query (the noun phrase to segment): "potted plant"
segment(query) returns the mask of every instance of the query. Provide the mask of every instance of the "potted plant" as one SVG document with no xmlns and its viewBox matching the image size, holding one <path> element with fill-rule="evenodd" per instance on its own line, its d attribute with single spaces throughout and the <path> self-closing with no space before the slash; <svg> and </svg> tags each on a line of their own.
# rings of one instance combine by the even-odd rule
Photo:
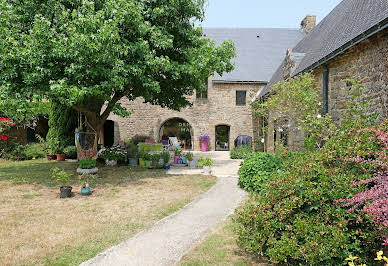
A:
<svg viewBox="0 0 388 266">
<path fill-rule="evenodd" d="M 81 194 L 85 196 L 90 195 L 91 193 L 90 184 L 89 186 L 90 181 L 95 177 L 92 175 L 87 173 L 83 173 L 80 177 L 80 178 L 84 183 L 82 187 L 81 188 Z"/>
<path fill-rule="evenodd" d="M 180 157 L 182 154 L 182 150 L 178 149 L 176 149 L 174 153 L 174 164 L 178 164 L 178 162 L 180 158 Z"/>
<path fill-rule="evenodd" d="M 143 151 L 140 151 L 138 157 L 139 155 L 139 166 L 141 167 L 145 167 L 145 158 L 147 153 Z"/>
<path fill-rule="evenodd" d="M 157 153 L 156 153 L 152 155 L 152 165 L 153 167 L 157 167 L 158 164 L 161 158 L 161 155 Z"/>
<path fill-rule="evenodd" d="M 188 162 L 190 168 L 194 169 L 196 166 L 194 159 L 193 153 L 189 152 L 186 154 L 186 158 Z"/>
<path fill-rule="evenodd" d="M 118 161 L 125 160 L 125 159 L 127 155 L 125 151 L 122 151 L 122 149 L 120 145 L 115 145 L 110 148 L 103 148 L 99 153 L 101 157 L 105 159 L 105 162 L 107 166 L 116 166 Z"/>
<path fill-rule="evenodd" d="M 64 152 L 64 148 L 63 146 L 59 144 L 59 140 L 58 142 L 58 146 L 56 146 L 56 151 L 55 149 L 56 156 L 56 160 L 59 161 L 65 161 L 66 158 Z"/>
<path fill-rule="evenodd" d="M 144 156 L 145 163 L 145 167 L 152 167 L 152 162 L 153 156 L 151 154 L 147 153 L 145 153 Z"/>
<path fill-rule="evenodd" d="M 210 158 L 203 158 L 201 157 L 198 162 L 198 166 L 201 167 L 203 167 L 203 174 L 206 175 L 210 175 L 211 173 L 211 166 L 215 165 L 214 164 L 214 161 Z"/>
<path fill-rule="evenodd" d="M 46 151 L 46 156 L 47 160 L 51 161 L 52 160 L 56 160 L 56 154 L 55 156 L 56 150 L 56 144 L 54 140 L 55 139 L 51 139 L 45 140 L 41 137 L 40 136 L 38 137 L 40 141 L 43 144 L 44 148 L 45 153 Z"/>
<path fill-rule="evenodd" d="M 126 147 L 128 160 L 128 165 L 132 167 L 134 167 L 138 165 L 138 159 L 137 159 L 139 155 L 138 148 L 138 146 L 131 142 L 127 142 L 129 143 L 126 143 Z"/>
<path fill-rule="evenodd" d="M 51 169 L 52 174 L 51 176 L 57 183 L 61 185 L 60 188 L 60 198 L 67 198 L 71 197 L 72 187 L 67 185 L 69 184 L 69 182 L 72 177 L 72 174 L 67 173 L 63 170 L 61 170 L 58 168 L 55 168 Z"/>
<path fill-rule="evenodd" d="M 206 152 L 207 150 L 208 145 L 210 141 L 210 136 L 208 135 L 202 135 L 201 137 L 200 135 L 201 150 L 202 152 Z"/>
<path fill-rule="evenodd" d="M 77 173 L 80 174 L 97 174 L 98 170 L 99 170 L 97 167 L 97 162 L 91 158 L 85 158 L 87 159 L 80 160 L 79 163 L 79 168 L 77 169 Z"/>
<path fill-rule="evenodd" d="M 163 165 L 164 163 L 163 168 L 166 169 L 170 169 L 170 164 L 169 166 L 170 159 L 171 155 L 170 157 L 170 153 L 169 151 L 165 151 L 161 153 L 161 157 L 163 161 Z"/>
</svg>

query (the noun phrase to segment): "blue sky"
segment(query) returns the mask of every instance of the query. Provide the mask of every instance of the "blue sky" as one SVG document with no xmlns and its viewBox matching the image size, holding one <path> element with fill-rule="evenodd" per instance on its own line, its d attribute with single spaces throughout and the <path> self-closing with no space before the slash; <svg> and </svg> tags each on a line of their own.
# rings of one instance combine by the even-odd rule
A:
<svg viewBox="0 0 388 266">
<path fill-rule="evenodd" d="M 323 18 L 337 5 L 342 1 L 340 0 L 208 0 L 205 21 L 202 23 L 203 27 L 251 27 L 286 28 L 299 28 L 301 20 L 308 14 L 313 14 L 317 15 L 319 21 Z"/>
</svg>

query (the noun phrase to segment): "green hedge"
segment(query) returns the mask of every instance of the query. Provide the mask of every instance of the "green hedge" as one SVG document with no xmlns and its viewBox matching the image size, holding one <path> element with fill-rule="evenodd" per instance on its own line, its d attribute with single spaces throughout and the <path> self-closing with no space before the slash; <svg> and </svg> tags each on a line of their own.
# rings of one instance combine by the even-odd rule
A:
<svg viewBox="0 0 388 266">
<path fill-rule="evenodd" d="M 230 158 L 233 159 L 246 159 L 248 155 L 252 153 L 253 151 L 252 147 L 247 145 L 243 145 L 243 146 L 234 147 L 231 151 L 230 154 Z"/>
<path fill-rule="evenodd" d="M 273 154 L 263 153 L 250 153 L 247 157 L 241 164 L 241 166 L 238 172 L 239 174 L 239 179 L 238 183 L 240 187 L 249 191 L 259 191 L 266 180 L 275 172 L 282 169 L 281 159 L 277 156 Z"/>
</svg>

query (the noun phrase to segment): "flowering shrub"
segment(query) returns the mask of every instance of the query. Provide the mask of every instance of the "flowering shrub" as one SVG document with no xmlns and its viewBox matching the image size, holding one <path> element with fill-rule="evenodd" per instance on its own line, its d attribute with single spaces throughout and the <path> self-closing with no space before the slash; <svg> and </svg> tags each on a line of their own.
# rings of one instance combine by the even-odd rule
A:
<svg viewBox="0 0 388 266">
<path fill-rule="evenodd" d="M 114 161 L 120 161 L 125 160 L 127 155 L 125 151 L 123 151 L 121 145 L 115 145 L 110 148 L 104 148 L 99 152 L 99 156 L 107 160 Z"/>
<path fill-rule="evenodd" d="M 206 135 L 202 135 L 204 136 L 200 136 L 199 140 L 201 141 L 210 142 L 210 138 L 211 140 L 210 136 Z"/>
<path fill-rule="evenodd" d="M 368 158 L 364 158 L 360 156 L 354 158 L 342 159 L 342 161 L 364 165 L 370 165 L 376 169 L 376 171 L 371 178 L 353 183 L 353 186 L 361 186 L 366 185 L 366 190 L 356 194 L 353 198 L 339 200 L 344 207 L 351 207 L 347 212 L 353 212 L 361 208 L 361 212 L 368 214 L 379 227 L 384 237 L 384 245 L 388 245 L 388 234 L 387 236 L 388 228 L 388 159 L 387 155 L 388 145 L 388 133 L 375 129 L 369 130 L 374 133 L 381 141 L 383 144 L 380 150 L 381 151 L 370 153 Z"/>
<path fill-rule="evenodd" d="M 230 158 L 233 159 L 246 159 L 248 155 L 252 153 L 253 151 L 252 147 L 248 145 L 241 145 L 243 146 L 234 147 L 230 152 Z"/>
</svg>

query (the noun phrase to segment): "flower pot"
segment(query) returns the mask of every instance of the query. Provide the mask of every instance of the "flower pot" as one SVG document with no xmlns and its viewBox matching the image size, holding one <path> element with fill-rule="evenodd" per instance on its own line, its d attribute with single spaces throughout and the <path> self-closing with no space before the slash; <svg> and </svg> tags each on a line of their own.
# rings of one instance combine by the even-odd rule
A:
<svg viewBox="0 0 388 266">
<path fill-rule="evenodd" d="M 130 158 L 128 159 L 129 163 L 129 166 L 134 167 L 136 167 L 138 164 L 138 162 L 136 158 Z"/>
<path fill-rule="evenodd" d="M 139 158 L 139 166 L 141 167 L 145 167 L 145 160 L 143 158 Z"/>
<path fill-rule="evenodd" d="M 145 167 L 151 167 L 152 165 L 152 161 L 145 161 Z"/>
<path fill-rule="evenodd" d="M 60 198 L 70 198 L 72 193 L 71 194 L 72 190 L 72 187 L 70 186 L 63 186 L 61 187 L 60 188 Z"/>
<path fill-rule="evenodd" d="M 174 156 L 174 164 L 178 164 L 178 160 L 180 159 L 180 156 Z"/>
<path fill-rule="evenodd" d="M 56 156 L 56 160 L 59 161 L 65 161 L 65 154 L 57 154 Z"/>
<path fill-rule="evenodd" d="M 117 161 L 115 160 L 106 160 L 105 162 L 107 166 L 116 166 L 117 165 Z"/>
<path fill-rule="evenodd" d="M 56 160 L 56 155 L 46 155 L 47 160 L 52 161 L 52 160 Z"/>
<path fill-rule="evenodd" d="M 170 165 L 164 165 L 164 167 L 163 168 L 167 170 L 170 169 Z"/>
<path fill-rule="evenodd" d="M 154 160 L 152 160 L 152 164 L 150 164 L 154 167 L 157 167 L 158 163 L 158 161 Z"/>
<path fill-rule="evenodd" d="M 209 166 L 203 166 L 203 174 L 206 175 L 211 175 L 211 167 Z"/>
<path fill-rule="evenodd" d="M 90 187 L 86 186 L 84 187 L 82 187 L 81 190 L 81 194 L 85 196 L 92 194 L 91 193 Z"/>
<path fill-rule="evenodd" d="M 201 150 L 202 152 L 206 152 L 207 150 L 207 142 L 205 141 L 201 141 Z"/>
<path fill-rule="evenodd" d="M 192 169 L 195 169 L 197 164 L 197 162 L 193 160 L 194 161 L 190 161 L 189 163 L 189 167 Z"/>
<path fill-rule="evenodd" d="M 181 158 L 182 162 L 182 164 L 187 164 L 187 159 L 185 158 Z"/>
</svg>

